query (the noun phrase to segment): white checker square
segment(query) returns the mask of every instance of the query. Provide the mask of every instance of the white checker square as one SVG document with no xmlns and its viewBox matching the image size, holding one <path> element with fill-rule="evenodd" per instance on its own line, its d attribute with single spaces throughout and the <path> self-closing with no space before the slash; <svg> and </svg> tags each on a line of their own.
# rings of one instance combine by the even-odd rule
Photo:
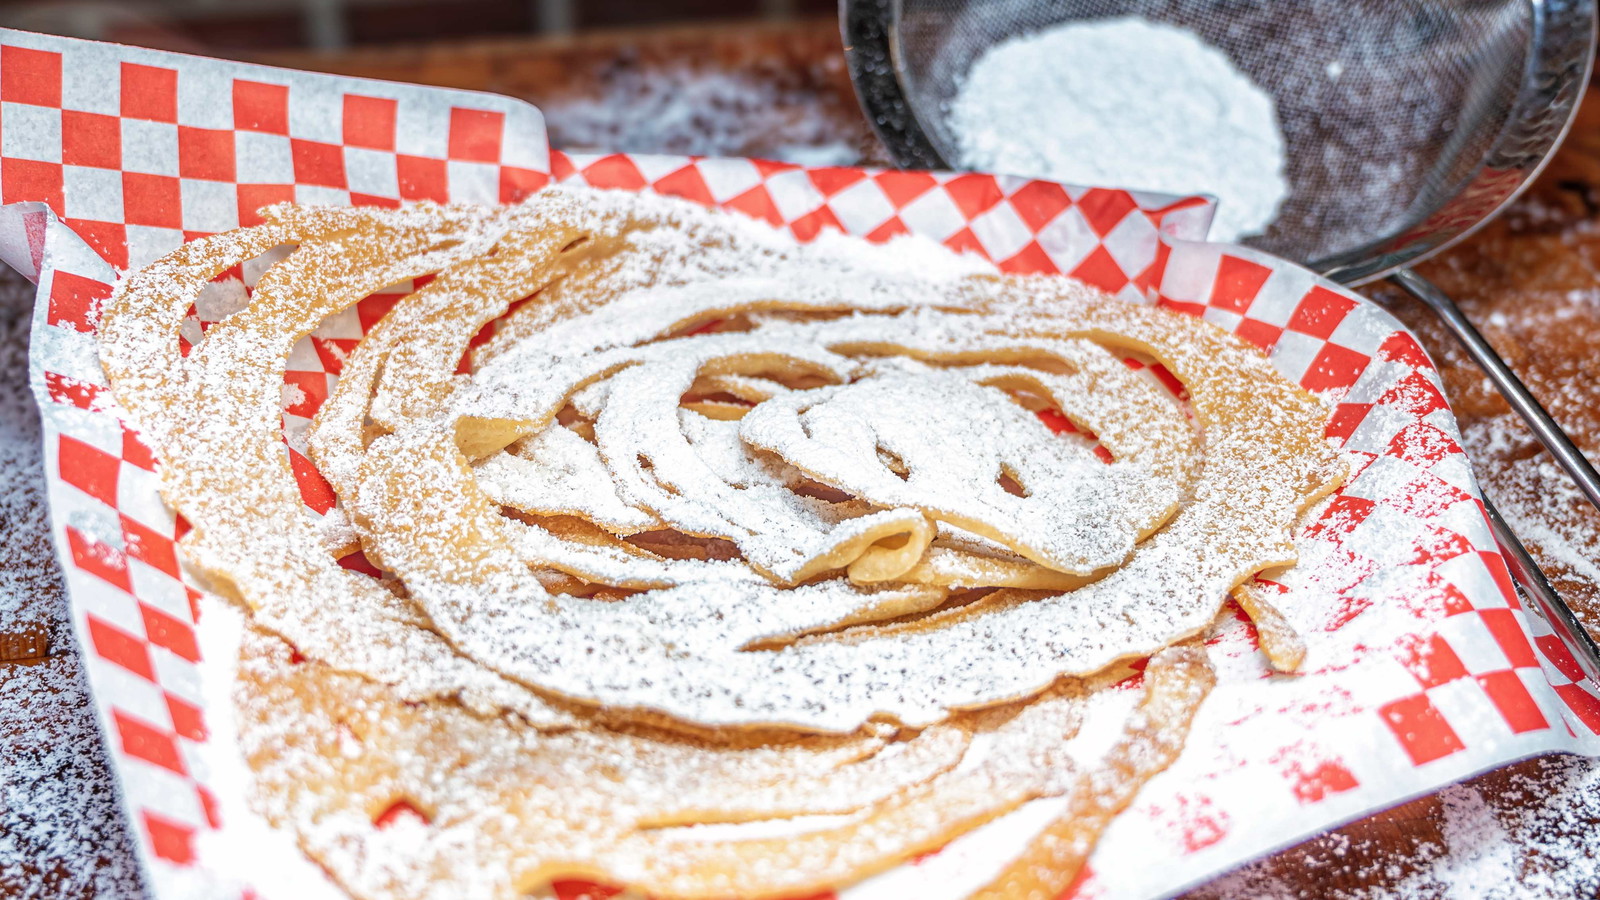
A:
<svg viewBox="0 0 1600 900">
<path fill-rule="evenodd" d="M 294 184 L 294 169 L 290 142 L 287 137 L 252 131 L 235 132 L 236 176 L 239 183 L 271 184 Z"/>
<path fill-rule="evenodd" d="M 135 757 L 125 756 L 121 761 L 126 776 L 119 780 L 123 790 L 125 806 L 132 809 L 147 809 L 169 819 L 195 826 L 203 823 L 203 813 L 193 781 L 166 768 L 149 763 Z M 170 712 L 166 717 L 170 724 Z M 170 731 L 170 725 L 163 730 Z M 118 741 L 113 734 L 112 741 Z"/>
<path fill-rule="evenodd" d="M 1234 332 L 1244 317 L 1231 311 L 1213 307 L 1206 307 L 1202 315 L 1203 319 L 1227 331 Z"/>
<path fill-rule="evenodd" d="M 295 202 L 303 204 L 339 206 L 350 206 L 349 191 L 344 189 L 314 185 L 296 185 L 294 192 Z"/>
<path fill-rule="evenodd" d="M 343 96 L 341 92 L 321 90 L 297 90 L 291 87 L 288 105 L 288 123 L 289 135 L 293 138 L 331 144 L 340 144 L 343 139 Z"/>
<path fill-rule="evenodd" d="M 1278 371 L 1292 381 L 1298 383 L 1326 342 L 1291 331 L 1283 331 L 1271 354 L 1271 362 Z M 1257 319 L 1256 310 L 1262 304 L 1258 303 L 1252 306 L 1248 314 L 1250 318 Z"/>
<path fill-rule="evenodd" d="M 0 155 L 10 159 L 19 159 L 58 163 L 62 161 L 61 109 L 6 102 L 0 105 L 0 118 L 5 126 L 0 131 Z"/>
<path fill-rule="evenodd" d="M 1214 203 L 1200 204 L 1162 213 L 1160 231 L 1171 238 L 1189 241 L 1200 241 L 1204 239 L 1215 217 L 1216 207 Z"/>
<path fill-rule="evenodd" d="M 177 83 L 177 122 L 184 126 L 231 131 L 235 124 L 232 102 L 233 80 L 222 67 L 200 66 L 181 67 Z"/>
<path fill-rule="evenodd" d="M 62 55 L 61 76 L 61 94 L 62 108 L 117 116 L 120 112 L 120 91 L 107 85 L 120 85 L 120 65 L 106 53 L 101 45 L 89 43 L 56 44 Z M 4 114 L 9 126 L 9 108 Z"/>
<path fill-rule="evenodd" d="M 343 152 L 348 189 L 352 192 L 382 197 L 395 198 L 399 197 L 396 155 L 392 152 L 352 147 L 344 147 Z"/>
<path fill-rule="evenodd" d="M 159 499 L 160 480 L 157 474 L 128 462 L 122 462 L 119 467 L 117 489 L 118 510 L 122 515 L 159 534 L 170 535 L 175 532 L 175 514 Z"/>
<path fill-rule="evenodd" d="M 709 159 L 699 161 L 696 165 L 714 200 L 724 202 L 740 195 L 760 184 L 761 176 L 755 165 L 748 160 L 738 159 Z"/>
<path fill-rule="evenodd" d="M 71 566 L 65 566 L 65 570 L 71 583 L 70 590 L 73 606 L 79 614 L 89 614 L 133 635 L 140 636 L 144 635 L 142 616 L 134 599 L 127 593 L 95 576 Z M 94 656 L 91 652 L 84 656 Z"/>
<path fill-rule="evenodd" d="M 1393 332 L 1392 320 L 1376 308 L 1366 303 L 1360 303 L 1348 312 L 1331 334 L 1329 341 L 1370 356 L 1375 355 L 1382 344 Z"/>
<path fill-rule="evenodd" d="M 1456 615 L 1438 624 L 1438 632 L 1449 644 L 1456 653 L 1469 673 L 1478 674 L 1503 670 L 1511 667 L 1510 661 L 1481 617 L 1477 615 Z M 1513 612 L 1514 617 L 1522 618 L 1518 613 Z"/>
<path fill-rule="evenodd" d="M 506 114 L 502 136 L 501 161 L 508 166 L 542 172 L 550 171 L 549 144 L 543 115 L 536 108 L 523 104 L 515 104 Z"/>
<path fill-rule="evenodd" d="M 894 215 L 894 209 L 878 184 L 870 179 L 863 179 L 835 195 L 831 201 L 832 208 L 846 233 L 859 236 L 867 235 Z"/>
<path fill-rule="evenodd" d="M 132 718 L 161 730 L 171 730 L 171 717 L 160 686 L 92 652 L 87 654 L 103 667 L 94 678 L 97 695 L 109 687 L 108 695 L 115 698 L 117 709 Z M 141 639 L 146 638 L 142 620 L 131 633 Z M 114 727 L 107 736 L 114 742 L 121 743 Z"/>
<path fill-rule="evenodd" d="M 1161 275 L 1159 290 L 1162 295 L 1177 302 L 1205 304 L 1212 294 L 1222 254 L 1219 249 L 1208 245 L 1195 244 L 1179 247 L 1170 255 Z"/>
<path fill-rule="evenodd" d="M 181 245 L 183 241 L 182 230 L 144 226 L 128 225 L 126 229 L 130 267 L 138 267 L 148 264 Z"/>
<path fill-rule="evenodd" d="M 465 162 L 452 160 L 447 162 L 447 172 L 450 199 L 454 202 L 493 204 L 499 201 L 499 166 L 487 163 Z"/>
<path fill-rule="evenodd" d="M 784 224 L 791 223 L 818 208 L 823 202 L 823 198 L 805 173 L 800 170 L 787 170 L 773 174 L 767 183 L 767 189 Z"/>
<path fill-rule="evenodd" d="M 686 167 L 692 163 L 690 157 L 679 155 L 649 154 L 632 154 L 628 156 L 648 183 L 653 183 Z"/>
<path fill-rule="evenodd" d="M 204 706 L 204 693 L 198 670 L 194 663 L 163 647 L 151 646 L 151 657 L 158 681 L 166 693 L 172 694 L 197 706 Z M 180 735 L 179 745 L 181 750 L 189 742 Z M 190 616 L 186 609 L 179 619 L 186 621 Z M 195 771 L 191 765 L 190 772 Z"/>
<path fill-rule="evenodd" d="M 1154 226 L 1146 216 L 1138 213 L 1126 215 L 1103 239 L 1104 246 L 1119 266 L 1130 278 L 1136 276 L 1149 266 L 1155 258 L 1158 244 L 1158 234 Z"/>
<path fill-rule="evenodd" d="M 421 97 L 413 95 L 399 101 L 396 112 L 396 149 L 400 154 L 438 158 L 445 158 L 448 154 L 449 120 L 449 101 L 436 96 Z"/>
<path fill-rule="evenodd" d="M 936 188 L 928 191 L 914 199 L 900 210 L 899 217 L 912 233 L 938 241 L 944 241 L 965 227 L 967 222 L 954 202 L 944 190 Z"/>
<path fill-rule="evenodd" d="M 178 149 L 177 126 L 169 123 L 124 118 L 121 122 L 122 142 L 122 163 L 124 171 L 140 173 L 174 176 L 178 175 Z"/>
<path fill-rule="evenodd" d="M 62 167 L 64 194 L 64 213 L 67 218 L 107 222 L 120 222 L 124 215 L 121 171 L 68 165 Z"/>
<path fill-rule="evenodd" d="M 239 226 L 238 196 L 234 185 L 230 183 L 191 179 L 180 179 L 180 189 L 182 208 L 182 221 L 185 231 L 216 233 L 233 229 Z"/>
<path fill-rule="evenodd" d="M 971 230 L 994 261 L 998 262 L 1010 258 L 1033 240 L 1033 234 L 1021 220 L 1010 205 L 1001 203 L 981 214 L 972 221 Z M 1063 262 L 1057 261 L 1064 268 L 1068 267 Z"/>
<path fill-rule="evenodd" d="M 1063 272 L 1071 271 L 1100 245 L 1100 241 L 1078 207 L 1074 205 L 1066 209 L 1041 229 L 1036 237 L 1040 245 Z M 1002 259 L 1010 253 L 996 257 Z"/>
<path fill-rule="evenodd" d="M 155 568 L 136 559 L 129 559 L 129 572 L 135 595 L 146 605 L 164 612 L 182 621 L 187 621 L 191 615 L 184 583 Z"/>
</svg>

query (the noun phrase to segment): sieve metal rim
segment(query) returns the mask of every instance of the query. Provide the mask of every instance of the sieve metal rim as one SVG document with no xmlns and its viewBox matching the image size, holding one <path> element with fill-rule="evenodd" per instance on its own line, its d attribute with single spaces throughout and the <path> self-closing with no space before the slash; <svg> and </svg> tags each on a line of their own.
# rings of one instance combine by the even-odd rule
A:
<svg viewBox="0 0 1600 900">
<path fill-rule="evenodd" d="M 1389 233 L 1340 253 L 1299 262 L 1326 276 L 1350 285 L 1365 284 L 1422 261 L 1454 245 L 1479 230 L 1522 193 L 1545 166 L 1571 128 L 1594 65 L 1597 29 L 1596 0 L 1528 0 L 1533 19 L 1518 94 L 1499 133 L 1469 178 L 1430 211 L 1396 223 Z M 899 38 L 900 0 L 840 0 L 840 23 L 848 69 L 863 111 L 897 165 L 903 168 L 954 169 L 931 139 L 901 77 L 904 54 Z M 1490 169 L 1494 162 L 1505 162 L 1504 168 Z"/>
</svg>

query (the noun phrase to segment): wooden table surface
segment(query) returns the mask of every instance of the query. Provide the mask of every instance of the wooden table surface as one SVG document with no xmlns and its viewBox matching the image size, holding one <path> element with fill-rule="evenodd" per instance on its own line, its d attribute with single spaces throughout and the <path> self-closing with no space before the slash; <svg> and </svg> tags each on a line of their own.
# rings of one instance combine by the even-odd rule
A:
<svg viewBox="0 0 1600 900">
<path fill-rule="evenodd" d="M 832 21 L 780 26 L 734 25 L 602 34 L 561 40 L 510 39 L 461 45 L 354 51 L 338 55 L 282 54 L 265 61 L 302 68 L 498 92 L 525 98 L 545 109 L 556 146 L 606 141 L 605 149 L 748 155 L 797 154 L 802 145 L 825 145 L 838 161 L 885 161 L 854 100 Z M 1576 292 L 1595 292 L 1600 271 L 1600 94 L 1594 94 L 1563 151 L 1526 197 L 1477 237 L 1421 268 L 1461 303 L 1589 452 L 1600 445 L 1600 302 L 1575 303 Z M 1368 291 L 1418 331 L 1442 369 L 1483 485 L 1514 520 L 1537 527 L 1552 545 L 1533 549 L 1586 620 L 1600 627 L 1600 585 L 1585 575 L 1583 562 L 1600 563 L 1594 543 L 1600 516 L 1572 502 L 1525 432 L 1507 424 L 1508 410 L 1426 315 L 1388 289 Z M 1377 814 L 1262 861 L 1191 897 L 1277 896 L 1338 897 L 1403 883 L 1444 843 L 1445 807 L 1439 797 L 1425 797 Z M 85 835 L 62 859 L 45 846 L 30 872 L 0 870 L 0 896 L 16 896 L 30 885 L 47 897 L 109 896 L 134 890 L 121 830 L 98 773 L 103 763 L 83 698 L 69 693 L 75 712 L 47 716 L 31 739 L 43 746 L 75 745 L 46 777 L 52 790 L 34 790 L 33 797 L 62 797 L 60 808 L 26 810 L 32 821 L 54 818 Z M 1468 785 L 1498 817 L 1511 818 L 1519 806 L 1573 767 L 1534 760 L 1481 776 Z M 0 517 L 0 545 L 32 547 L 39 616 L 60 615 L 59 589 L 36 514 Z M 13 396 L 20 390 L 19 329 L 0 329 L 0 390 Z M 1569 816 L 1541 842 L 1558 856 L 1579 846 L 1600 821 Z M 38 478 L 36 460 L 10 460 L 0 452 L 0 487 Z M 58 631 L 49 664 L 75 679 L 75 647 Z M 15 283 L 0 287 L 0 313 L 15 317 Z M 1559 864 L 1527 853 L 1523 866 Z M 6 822 L 5 797 L 0 795 L 0 850 Z M 6 695 L 0 691 L 0 738 L 4 735 Z M 67 873 L 41 881 L 37 870 Z"/>
</svg>

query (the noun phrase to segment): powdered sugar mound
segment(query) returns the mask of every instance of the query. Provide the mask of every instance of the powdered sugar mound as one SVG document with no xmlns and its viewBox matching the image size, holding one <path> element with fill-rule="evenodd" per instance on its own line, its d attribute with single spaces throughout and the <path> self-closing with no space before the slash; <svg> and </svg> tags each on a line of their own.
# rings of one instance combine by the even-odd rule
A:
<svg viewBox="0 0 1600 900">
<path fill-rule="evenodd" d="M 970 168 L 1042 177 L 1075 184 L 1116 186 L 1180 194 L 1208 192 L 1221 200 L 1212 236 L 1226 242 L 1262 232 L 1273 220 L 1289 188 L 1284 176 L 1285 152 L 1273 98 L 1237 69 L 1225 54 L 1186 29 L 1130 18 L 1072 22 L 1006 41 L 988 49 L 971 68 L 950 108 L 949 123 L 959 143 L 962 164 Z"/>
</svg>

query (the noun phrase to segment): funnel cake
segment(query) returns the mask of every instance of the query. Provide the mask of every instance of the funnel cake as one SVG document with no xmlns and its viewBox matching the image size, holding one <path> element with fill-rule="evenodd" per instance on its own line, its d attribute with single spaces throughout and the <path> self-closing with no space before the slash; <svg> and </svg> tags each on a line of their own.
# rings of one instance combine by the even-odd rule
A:
<svg viewBox="0 0 1600 900">
<path fill-rule="evenodd" d="M 181 546 L 191 572 L 250 611 L 238 690 L 241 740 L 256 777 L 255 805 L 356 897 L 519 896 L 558 878 L 584 877 L 666 897 L 785 896 L 854 883 L 1044 796 L 1059 798 L 1061 817 L 982 891 L 992 897 L 1057 893 L 1075 876 L 1105 824 L 1175 757 L 1213 677 L 1199 638 L 1232 592 L 1258 571 L 1293 564 L 1292 527 L 1305 509 L 1340 483 L 1344 465 L 1323 439 L 1328 407 L 1283 378 L 1254 348 L 1197 319 L 1112 299 L 1065 279 L 999 277 L 955 256 L 898 255 L 834 236 L 801 247 L 758 224 L 675 200 L 550 188 L 513 208 L 265 209 L 263 225 L 195 241 L 124 279 L 100 323 L 103 362 L 117 396 L 159 457 L 164 497 L 192 526 Z M 283 445 L 280 389 L 292 347 L 323 320 L 375 291 L 419 279 L 353 350 L 307 435 L 311 457 L 339 499 L 332 529 L 302 504 Z M 216 277 L 240 265 L 262 271 L 247 301 L 184 353 L 177 336 L 184 317 Z M 1262 596 L 1241 596 L 1277 666 L 1298 664 L 1297 639 Z M 355 548 L 383 572 L 377 579 L 338 565 Z M 381 826 L 398 806 L 432 839 Z M 1077 740 L 1090 718 L 1101 738 Z"/>
</svg>

